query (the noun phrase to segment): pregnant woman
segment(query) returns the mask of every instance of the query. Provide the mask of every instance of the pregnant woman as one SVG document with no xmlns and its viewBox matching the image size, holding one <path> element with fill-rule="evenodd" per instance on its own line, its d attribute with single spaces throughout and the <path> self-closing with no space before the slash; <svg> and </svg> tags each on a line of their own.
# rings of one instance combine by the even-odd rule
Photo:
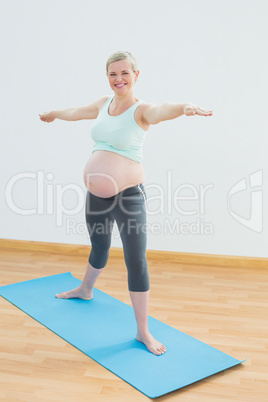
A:
<svg viewBox="0 0 268 402">
<path fill-rule="evenodd" d="M 184 114 L 188 116 L 198 115 L 205 116 L 211 116 L 212 112 L 190 103 L 179 104 L 168 103 L 158 106 L 138 100 L 134 94 L 134 85 L 139 75 L 135 58 L 128 52 L 116 52 L 109 57 L 106 66 L 106 71 L 110 86 L 113 92 L 113 96 L 105 96 L 86 106 L 75 107 L 47 112 L 39 115 L 42 122 L 51 122 L 57 119 L 72 121 L 84 119 L 96 119 L 93 125 L 91 134 L 95 144 L 93 151 L 84 169 L 84 181 L 87 189 L 85 217 L 92 246 L 84 279 L 79 287 L 56 295 L 59 298 L 80 298 L 88 300 L 93 299 L 93 289 L 95 282 L 107 263 L 113 226 L 116 220 L 123 246 L 125 261 L 128 273 L 128 288 L 137 323 L 137 330 L 136 339 L 145 344 L 148 350 L 157 356 L 165 353 L 166 347 L 151 335 L 148 328 L 149 279 L 146 255 L 146 192 L 143 184 L 145 179 L 142 163 L 142 146 L 150 125 L 176 118 Z"/>
</svg>

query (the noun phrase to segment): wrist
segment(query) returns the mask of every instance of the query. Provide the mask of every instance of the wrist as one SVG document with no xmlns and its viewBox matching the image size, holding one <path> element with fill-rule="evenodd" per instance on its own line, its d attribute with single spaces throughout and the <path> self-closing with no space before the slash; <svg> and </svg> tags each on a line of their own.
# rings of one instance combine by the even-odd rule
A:
<svg viewBox="0 0 268 402">
<path fill-rule="evenodd" d="M 180 105 L 181 106 L 182 114 L 185 114 L 185 109 L 188 105 L 189 107 L 189 103 L 187 102 Z"/>
</svg>

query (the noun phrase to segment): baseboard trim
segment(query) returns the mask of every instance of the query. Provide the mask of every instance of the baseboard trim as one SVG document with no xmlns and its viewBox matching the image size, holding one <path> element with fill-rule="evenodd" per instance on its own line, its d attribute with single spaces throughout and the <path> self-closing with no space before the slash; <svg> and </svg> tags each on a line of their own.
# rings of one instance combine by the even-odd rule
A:
<svg viewBox="0 0 268 402">
<path fill-rule="evenodd" d="M 152 250 L 147 250 L 146 254 L 148 259 L 157 259 L 166 261 L 169 263 L 199 265 L 235 267 L 249 267 L 268 268 L 268 258 L 251 257 L 241 256 L 216 255 L 212 254 L 186 253 L 180 252 Z M 25 251 L 34 251 L 55 254 L 70 254 L 85 257 L 89 257 L 90 246 L 70 244 L 55 243 L 31 241 L 25 241 L 9 239 L 0 239 L 0 249 L 5 249 Z M 120 258 L 124 258 L 123 249 L 111 247 L 109 257 Z"/>
</svg>

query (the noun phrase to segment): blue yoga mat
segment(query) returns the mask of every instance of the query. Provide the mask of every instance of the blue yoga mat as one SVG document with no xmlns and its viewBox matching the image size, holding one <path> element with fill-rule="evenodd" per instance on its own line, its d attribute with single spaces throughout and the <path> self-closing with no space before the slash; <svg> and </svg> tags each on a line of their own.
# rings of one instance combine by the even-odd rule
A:
<svg viewBox="0 0 268 402">
<path fill-rule="evenodd" d="M 0 287 L 0 295 L 59 336 L 146 395 L 151 398 L 155 398 L 188 385 L 244 362 L 238 360 L 150 316 L 148 318 L 149 329 L 155 338 L 160 340 L 166 346 L 167 350 L 165 354 L 157 356 L 147 351 L 146 346 L 135 339 L 136 331 L 136 323 L 133 308 L 94 287 L 94 298 L 89 301 L 78 299 L 57 299 L 54 294 L 71 289 L 80 285 L 82 281 L 67 273 L 22 282 Z"/>
</svg>

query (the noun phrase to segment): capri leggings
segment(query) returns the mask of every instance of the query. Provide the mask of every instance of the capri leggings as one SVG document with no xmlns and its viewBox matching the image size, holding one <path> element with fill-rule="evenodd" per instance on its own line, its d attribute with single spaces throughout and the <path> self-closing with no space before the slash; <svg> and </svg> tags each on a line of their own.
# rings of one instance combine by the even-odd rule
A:
<svg viewBox="0 0 268 402">
<path fill-rule="evenodd" d="M 86 200 L 86 211 L 85 209 L 86 222 L 92 246 L 88 261 L 93 267 L 98 269 L 103 268 L 107 264 L 111 242 L 111 238 L 115 220 L 122 241 L 125 261 L 128 273 L 128 287 L 130 291 L 141 292 L 147 291 L 150 287 L 146 253 L 147 240 L 146 223 L 146 202 L 147 198 L 143 183 L 130 187 L 118 193 L 114 196 L 107 198 L 99 197 L 87 191 Z"/>
</svg>

